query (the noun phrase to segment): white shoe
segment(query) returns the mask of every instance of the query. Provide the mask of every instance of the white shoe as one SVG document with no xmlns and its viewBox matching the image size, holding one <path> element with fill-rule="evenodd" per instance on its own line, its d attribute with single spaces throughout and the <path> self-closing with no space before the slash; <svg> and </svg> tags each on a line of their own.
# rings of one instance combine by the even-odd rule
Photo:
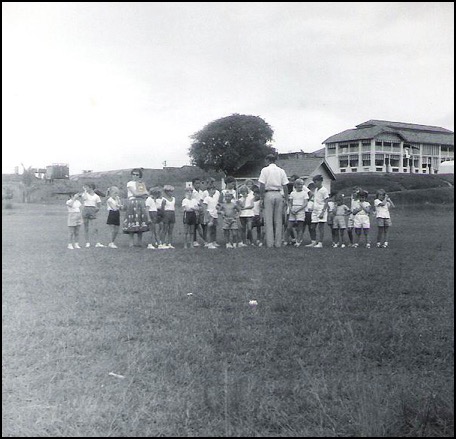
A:
<svg viewBox="0 0 456 439">
<path fill-rule="evenodd" d="M 236 246 L 241 247 L 247 247 L 247 244 L 245 244 L 242 242 L 241 242 Z"/>
<path fill-rule="evenodd" d="M 344 248 L 347 246 L 345 244 L 341 244 L 340 248 Z"/>
<path fill-rule="evenodd" d="M 174 249 L 176 248 L 172 245 L 170 244 L 166 247 L 169 249 Z"/>
<path fill-rule="evenodd" d="M 75 243 L 74 246 L 75 249 L 80 249 L 81 248 L 78 243 Z"/>
<path fill-rule="evenodd" d="M 380 242 L 377 242 L 376 245 L 377 248 L 381 248 L 382 246 Z"/>
<path fill-rule="evenodd" d="M 99 248 L 106 247 L 104 245 L 98 242 L 97 242 L 95 246 L 95 247 Z"/>
<path fill-rule="evenodd" d="M 193 242 L 193 247 L 198 247 L 201 245 L 196 241 Z"/>
<path fill-rule="evenodd" d="M 316 241 L 313 241 L 309 244 L 305 245 L 305 247 L 313 247 L 317 244 Z"/>
<path fill-rule="evenodd" d="M 312 247 L 316 248 L 323 248 L 323 246 L 321 242 L 319 242 Z"/>
<path fill-rule="evenodd" d="M 366 248 L 371 248 L 371 244 L 369 243 L 367 243 L 366 246 Z"/>
<path fill-rule="evenodd" d="M 358 248 L 358 244 L 353 244 L 352 247 L 354 248 Z"/>
<path fill-rule="evenodd" d="M 90 243 L 86 243 L 85 247 L 88 248 L 92 245 Z"/>
<path fill-rule="evenodd" d="M 108 244 L 108 247 L 111 248 L 117 249 L 118 248 L 115 244 L 111 242 L 111 243 Z"/>
<path fill-rule="evenodd" d="M 211 244 L 208 244 L 207 248 L 210 249 L 217 249 L 217 245 L 216 247 L 213 243 L 209 243 Z"/>
<path fill-rule="evenodd" d="M 263 243 L 262 242 L 258 242 L 258 247 L 262 247 L 263 245 Z"/>
<path fill-rule="evenodd" d="M 384 242 L 383 246 L 381 247 L 386 248 L 388 247 L 388 242 Z"/>
<path fill-rule="evenodd" d="M 74 249 L 73 244 L 69 243 L 71 244 L 68 244 L 67 249 L 69 249 L 73 250 Z"/>
<path fill-rule="evenodd" d="M 337 248 L 339 246 L 338 243 L 333 243 L 332 246 L 333 248 Z"/>
<path fill-rule="evenodd" d="M 147 249 L 156 249 L 152 244 L 148 244 Z"/>
<path fill-rule="evenodd" d="M 226 243 L 226 248 L 233 248 L 232 244 L 230 243 Z"/>
<path fill-rule="evenodd" d="M 216 248 L 221 246 L 216 242 L 213 242 L 213 244 Z"/>
</svg>

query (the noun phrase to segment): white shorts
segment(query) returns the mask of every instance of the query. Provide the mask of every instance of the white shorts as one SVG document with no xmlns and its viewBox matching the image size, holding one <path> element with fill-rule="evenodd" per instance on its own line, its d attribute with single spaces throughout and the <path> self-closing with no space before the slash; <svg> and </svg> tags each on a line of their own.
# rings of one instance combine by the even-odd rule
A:
<svg viewBox="0 0 456 439">
<path fill-rule="evenodd" d="M 355 215 L 354 218 L 354 228 L 357 229 L 369 229 L 370 227 L 370 220 L 368 215 Z"/>
<path fill-rule="evenodd" d="M 319 214 L 320 215 L 322 211 L 314 210 L 312 212 L 311 223 L 327 222 L 328 213 L 326 210 L 324 213 L 323 218 L 319 218 Z"/>
<path fill-rule="evenodd" d="M 304 221 L 305 219 L 305 210 L 303 209 L 296 213 L 293 213 L 293 209 L 290 209 L 288 221 L 294 222 L 297 221 Z"/>
</svg>

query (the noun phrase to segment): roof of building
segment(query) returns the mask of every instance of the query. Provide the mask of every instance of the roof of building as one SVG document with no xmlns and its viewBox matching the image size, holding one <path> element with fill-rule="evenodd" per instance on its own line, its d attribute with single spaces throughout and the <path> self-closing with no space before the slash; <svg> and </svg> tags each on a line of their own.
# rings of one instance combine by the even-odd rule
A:
<svg viewBox="0 0 456 439">
<path fill-rule="evenodd" d="M 332 180 L 336 178 L 334 173 L 324 158 L 307 156 L 299 158 L 278 159 L 275 164 L 283 169 L 284 169 L 287 176 L 298 175 L 301 177 L 308 177 L 321 165 L 327 172 Z M 263 163 L 258 163 L 249 162 L 238 170 L 231 174 L 236 178 L 258 178 L 264 165 Z"/>
<path fill-rule="evenodd" d="M 354 129 L 350 129 L 334 135 L 326 139 L 323 143 L 343 142 L 355 140 L 370 139 L 374 138 L 381 134 L 391 133 L 400 136 L 405 142 L 416 143 L 442 144 L 447 145 L 454 145 L 454 132 L 440 127 L 379 120 L 370 120 L 358 125 Z"/>
</svg>

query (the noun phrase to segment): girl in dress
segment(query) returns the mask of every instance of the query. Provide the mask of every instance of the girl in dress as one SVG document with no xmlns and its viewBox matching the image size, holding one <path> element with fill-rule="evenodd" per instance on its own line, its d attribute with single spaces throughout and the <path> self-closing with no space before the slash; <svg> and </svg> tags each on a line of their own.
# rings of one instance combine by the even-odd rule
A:
<svg viewBox="0 0 456 439">
<path fill-rule="evenodd" d="M 149 222 L 148 211 L 145 205 L 145 200 L 148 196 L 148 192 L 146 186 L 142 180 L 143 173 L 141 168 L 134 168 L 131 172 L 132 180 L 127 183 L 127 194 L 126 217 L 123 224 L 123 233 L 130 235 L 130 247 L 135 246 L 134 240 L 134 236 L 137 235 L 137 246 L 142 247 L 142 234 L 149 230 Z"/>
</svg>

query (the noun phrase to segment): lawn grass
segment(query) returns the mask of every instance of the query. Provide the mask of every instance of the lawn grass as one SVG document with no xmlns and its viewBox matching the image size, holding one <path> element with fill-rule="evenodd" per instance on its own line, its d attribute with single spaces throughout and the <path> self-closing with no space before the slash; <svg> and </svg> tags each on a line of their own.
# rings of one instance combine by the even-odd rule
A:
<svg viewBox="0 0 456 439">
<path fill-rule="evenodd" d="M 182 226 L 177 226 L 175 250 L 154 251 L 129 247 L 126 235 L 119 236 L 119 249 L 67 250 L 66 212 L 63 206 L 17 205 L 3 211 L 2 244 L 2 387 L 3 391 L 2 436 L 105 436 L 306 436 L 420 436 L 449 437 L 454 435 L 453 387 L 454 343 L 454 258 L 453 210 L 445 206 L 423 209 L 395 209 L 389 249 L 312 249 L 304 248 L 182 249 Z M 249 305 L 250 300 L 257 300 L 258 306 Z"/>
</svg>

